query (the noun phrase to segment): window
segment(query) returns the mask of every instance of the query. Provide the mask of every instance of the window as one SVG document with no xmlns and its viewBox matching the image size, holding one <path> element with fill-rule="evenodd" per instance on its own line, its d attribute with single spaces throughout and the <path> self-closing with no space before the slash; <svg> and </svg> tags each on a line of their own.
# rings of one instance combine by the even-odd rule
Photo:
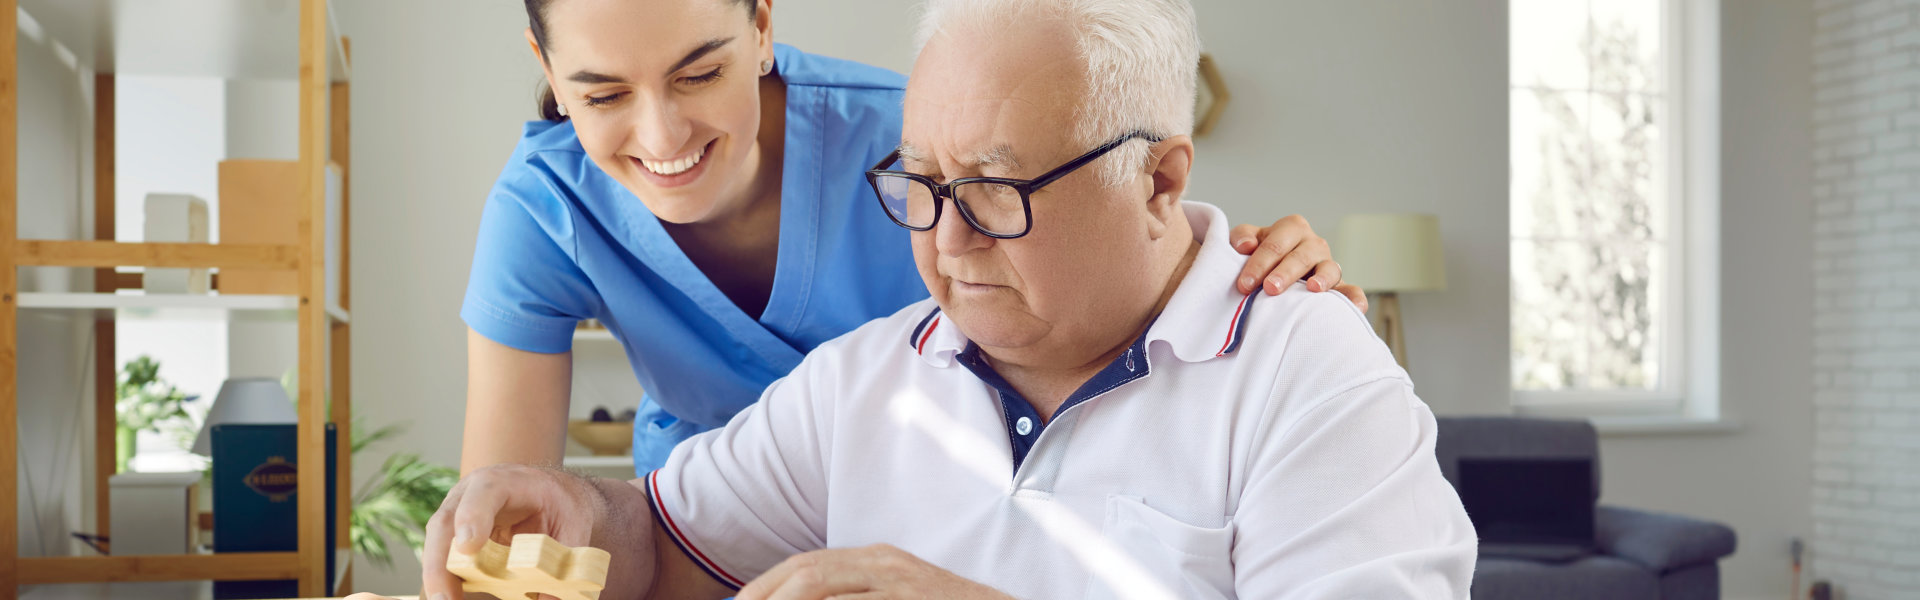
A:
<svg viewBox="0 0 1920 600">
<path fill-rule="evenodd" d="M 1716 368 L 1713 317 L 1717 207 L 1714 107 L 1717 101 L 1712 0 L 1509 0 L 1511 369 L 1514 406 L 1523 412 L 1714 417 Z"/>
</svg>

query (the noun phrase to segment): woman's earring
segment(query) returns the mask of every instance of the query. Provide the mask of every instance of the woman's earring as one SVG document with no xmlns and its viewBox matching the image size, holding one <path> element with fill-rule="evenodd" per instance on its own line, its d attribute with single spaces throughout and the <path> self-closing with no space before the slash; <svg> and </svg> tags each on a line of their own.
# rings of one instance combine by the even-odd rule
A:
<svg viewBox="0 0 1920 600">
<path fill-rule="evenodd" d="M 563 103 L 556 101 L 556 106 L 558 114 L 563 117 L 568 116 L 567 106 Z"/>
<path fill-rule="evenodd" d="M 773 60 L 770 59 L 764 60 L 760 63 L 760 75 L 763 76 L 770 74 L 774 64 Z"/>
</svg>

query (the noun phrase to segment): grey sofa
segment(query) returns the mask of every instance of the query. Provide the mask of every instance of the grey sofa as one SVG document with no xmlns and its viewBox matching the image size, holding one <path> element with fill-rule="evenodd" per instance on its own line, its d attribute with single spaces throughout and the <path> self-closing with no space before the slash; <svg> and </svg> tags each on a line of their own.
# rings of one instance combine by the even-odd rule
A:
<svg viewBox="0 0 1920 600">
<path fill-rule="evenodd" d="M 1477 562 L 1471 596 L 1477 600 L 1532 599 L 1590 600 L 1635 599 L 1689 600 L 1719 598 L 1718 560 L 1735 552 L 1735 532 L 1722 524 L 1679 516 L 1611 506 L 1598 506 L 1595 518 L 1597 553 L 1574 561 L 1558 564 L 1482 556 Z M 1596 501 L 1599 491 L 1599 458 L 1596 432 L 1589 422 L 1508 417 L 1439 417 L 1436 456 L 1448 481 L 1457 482 L 1457 463 L 1461 457 L 1589 457 L 1594 460 Z"/>
</svg>

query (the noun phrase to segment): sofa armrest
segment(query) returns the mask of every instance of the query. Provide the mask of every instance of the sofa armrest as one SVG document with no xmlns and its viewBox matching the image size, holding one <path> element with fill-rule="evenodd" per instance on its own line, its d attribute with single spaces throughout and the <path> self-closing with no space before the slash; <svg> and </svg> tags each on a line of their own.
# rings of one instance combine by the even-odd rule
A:
<svg viewBox="0 0 1920 600">
<path fill-rule="evenodd" d="M 1658 574 L 1685 567 L 1712 562 L 1735 552 L 1736 536 L 1733 530 L 1723 524 L 1676 515 L 1602 505 L 1596 508 L 1595 523 L 1596 541 L 1602 553 L 1627 559 L 1642 564 Z"/>
</svg>

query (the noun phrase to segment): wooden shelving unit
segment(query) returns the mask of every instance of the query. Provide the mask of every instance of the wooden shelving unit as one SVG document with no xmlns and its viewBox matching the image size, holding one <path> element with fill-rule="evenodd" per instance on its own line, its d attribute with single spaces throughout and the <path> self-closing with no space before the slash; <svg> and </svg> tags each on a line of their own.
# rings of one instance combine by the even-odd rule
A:
<svg viewBox="0 0 1920 600">
<path fill-rule="evenodd" d="M 349 168 L 349 46 L 337 30 L 327 0 L 0 0 L 0 135 L 0 456 L 0 515 L 12 520 L 18 509 L 18 313 L 23 310 L 92 311 L 95 320 L 95 468 L 98 534 L 111 535 L 107 479 L 114 465 L 115 318 L 173 318 L 182 315 L 221 315 L 235 311 L 270 311 L 298 321 L 298 465 L 324 464 L 323 434 L 329 397 L 337 432 L 337 547 L 350 547 L 348 526 L 351 504 L 349 252 L 344 242 L 339 251 L 338 304 L 326 305 L 326 171 L 329 161 L 340 166 L 345 187 Z M 227 79 L 297 79 L 299 83 L 299 151 L 301 214 L 297 239 L 278 245 L 119 243 L 114 237 L 114 83 L 116 74 L 217 77 Z M 95 75 L 94 158 L 94 240 L 18 240 L 19 73 L 18 46 L 22 11 L 39 34 L 60 42 Z M 326 497 L 314 493 L 298 495 L 298 550 L 293 552 L 129 556 L 19 557 L 17 525 L 0 526 L 0 600 L 13 600 L 22 585 L 89 582 L 296 579 L 301 597 L 327 596 L 348 589 L 349 572 L 333 590 L 324 590 L 326 557 L 341 550 L 324 546 L 324 514 Z M 139 284 L 115 266 L 274 269 L 297 272 L 299 293 L 291 296 L 143 296 L 116 293 Z M 41 266 L 94 268 L 94 293 L 19 293 L 17 268 Z M 324 490 L 324 468 L 302 468 L 297 472 L 300 490 Z M 348 193 L 341 189 L 340 240 L 347 240 Z"/>
</svg>

